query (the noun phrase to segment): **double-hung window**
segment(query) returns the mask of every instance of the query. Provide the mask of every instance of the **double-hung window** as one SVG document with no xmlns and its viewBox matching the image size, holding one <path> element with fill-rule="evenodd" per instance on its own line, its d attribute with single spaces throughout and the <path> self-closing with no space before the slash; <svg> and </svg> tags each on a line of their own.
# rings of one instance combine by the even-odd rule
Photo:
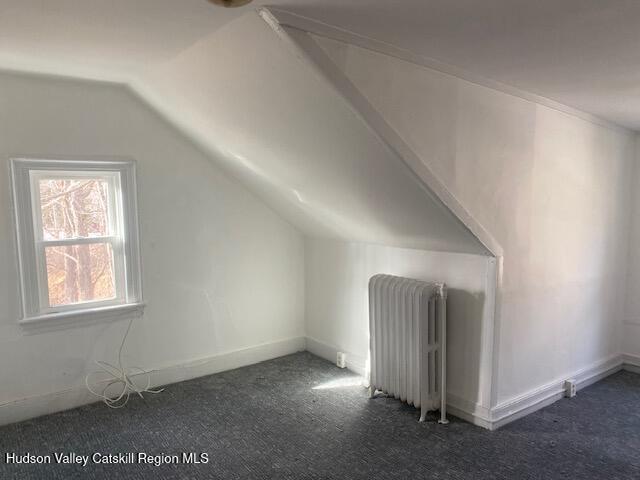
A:
<svg viewBox="0 0 640 480">
<path fill-rule="evenodd" d="M 12 159 L 11 163 L 21 283 L 23 322 L 43 321 L 56 318 L 119 311 L 139 307 L 141 300 L 141 292 L 134 162 L 126 160 L 102 160 L 98 161 L 68 160 Z"/>
</svg>

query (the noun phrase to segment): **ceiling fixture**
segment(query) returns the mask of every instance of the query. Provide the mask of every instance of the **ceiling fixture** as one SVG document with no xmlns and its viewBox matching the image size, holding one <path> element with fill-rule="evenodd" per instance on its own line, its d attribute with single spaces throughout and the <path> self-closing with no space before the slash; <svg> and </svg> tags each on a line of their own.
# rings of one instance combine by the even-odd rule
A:
<svg viewBox="0 0 640 480">
<path fill-rule="evenodd" d="M 210 3 L 228 8 L 231 8 L 243 6 L 251 2 L 253 0 L 208 0 Z"/>
</svg>

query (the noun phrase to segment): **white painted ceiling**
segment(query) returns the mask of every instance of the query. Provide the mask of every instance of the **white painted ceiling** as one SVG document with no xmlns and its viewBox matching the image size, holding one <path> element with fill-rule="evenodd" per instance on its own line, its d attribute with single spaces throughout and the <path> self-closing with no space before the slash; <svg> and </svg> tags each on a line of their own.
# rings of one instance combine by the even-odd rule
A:
<svg viewBox="0 0 640 480">
<path fill-rule="evenodd" d="M 35 69 L 113 79 L 125 78 L 148 66 L 167 61 L 231 20 L 257 6 L 268 4 L 401 47 L 416 53 L 560 102 L 635 129 L 640 129 L 640 2 L 636 0 L 357 0 L 258 0 L 249 6 L 236 9 L 221 9 L 201 0 L 0 0 L 0 67 Z"/>
</svg>

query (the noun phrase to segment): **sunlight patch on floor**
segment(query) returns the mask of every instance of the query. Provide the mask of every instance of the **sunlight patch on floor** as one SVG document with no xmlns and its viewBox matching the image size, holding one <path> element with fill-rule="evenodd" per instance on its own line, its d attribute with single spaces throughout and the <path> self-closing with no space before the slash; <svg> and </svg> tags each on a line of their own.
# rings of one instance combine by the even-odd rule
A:
<svg viewBox="0 0 640 480">
<path fill-rule="evenodd" d="M 352 376 L 354 377 L 349 377 L 332 380 L 321 384 L 316 386 L 311 389 L 315 390 L 320 390 L 340 388 L 359 386 L 364 386 L 364 379 L 359 376 Z"/>
</svg>

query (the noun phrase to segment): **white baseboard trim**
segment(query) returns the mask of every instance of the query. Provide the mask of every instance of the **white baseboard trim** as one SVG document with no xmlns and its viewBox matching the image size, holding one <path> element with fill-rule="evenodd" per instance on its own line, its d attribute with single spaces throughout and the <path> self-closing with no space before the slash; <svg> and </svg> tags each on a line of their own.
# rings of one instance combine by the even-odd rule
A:
<svg viewBox="0 0 640 480">
<path fill-rule="evenodd" d="M 241 367 L 305 350 L 305 337 L 296 337 L 288 339 L 262 344 L 187 362 L 182 364 L 163 366 L 150 370 L 151 377 L 153 386 L 166 385 Z M 15 400 L 0 404 L 0 425 L 22 421 L 44 415 L 74 408 L 97 401 L 96 397 L 89 393 L 84 384 L 84 377 L 80 385 L 69 389 Z"/>
<path fill-rule="evenodd" d="M 164 366 L 151 370 L 153 386 L 166 385 L 237 368 L 305 350 L 329 361 L 335 363 L 338 348 L 311 337 L 296 337 L 224 353 L 176 365 Z M 494 430 L 536 411 L 564 397 L 563 378 L 537 388 L 500 404 L 490 410 L 484 407 L 449 393 L 447 404 L 448 411 L 453 415 L 483 428 Z M 0 404 L 0 426 L 74 408 L 98 401 L 82 385 L 73 388 L 20 399 Z M 624 354 L 611 357 L 565 377 L 575 379 L 579 390 L 623 369 L 640 374 L 640 356 Z M 347 355 L 347 368 L 362 376 L 366 375 L 366 359 L 346 351 Z"/>
<path fill-rule="evenodd" d="M 635 355 L 631 354 L 622 354 L 622 361 L 623 363 L 622 368 L 627 371 L 640 374 L 640 356 Z"/>
<path fill-rule="evenodd" d="M 487 429 L 491 429 L 490 413 L 489 409 L 481 405 L 462 398 L 448 391 L 447 396 L 447 411 L 452 415 L 480 427 Z"/>
<path fill-rule="evenodd" d="M 501 403 L 491 409 L 489 417 L 490 422 L 489 429 L 494 430 L 547 406 L 564 397 L 564 381 L 571 378 L 576 381 L 578 390 L 586 387 L 618 371 L 623 368 L 623 355 L 615 355 L 580 370 L 523 394 Z"/>
<path fill-rule="evenodd" d="M 368 372 L 366 370 L 366 358 L 352 353 L 338 346 L 334 346 L 314 338 L 307 336 L 306 339 L 306 350 L 315 355 L 325 359 L 335 364 L 338 350 L 347 354 L 346 363 L 348 369 L 361 376 L 366 377 Z"/>
</svg>

